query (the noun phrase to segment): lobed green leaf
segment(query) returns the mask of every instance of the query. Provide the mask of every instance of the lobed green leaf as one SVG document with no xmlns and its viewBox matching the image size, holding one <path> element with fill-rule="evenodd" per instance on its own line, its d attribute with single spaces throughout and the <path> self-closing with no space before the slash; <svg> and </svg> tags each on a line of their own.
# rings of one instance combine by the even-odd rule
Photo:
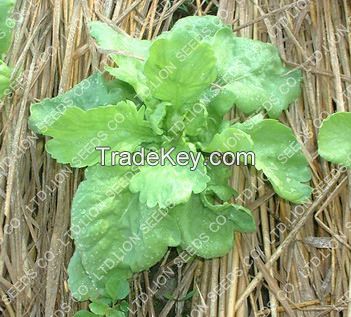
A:
<svg viewBox="0 0 351 317">
<path fill-rule="evenodd" d="M 95 73 L 75 86 L 70 90 L 51 99 L 45 99 L 39 102 L 31 105 L 31 115 L 29 119 L 29 124 L 32 130 L 38 133 L 45 134 L 48 128 L 69 108 L 76 107 L 87 110 L 111 104 L 117 104 L 118 102 L 126 99 L 133 100 L 135 93 L 131 87 L 122 81 L 116 80 L 109 81 L 104 78 L 102 74 L 98 73 Z"/>
<path fill-rule="evenodd" d="M 218 83 L 222 88 L 218 95 L 214 98 L 212 107 L 227 110 L 234 104 L 247 115 L 256 111 L 265 109 L 271 117 L 277 118 L 283 110 L 300 95 L 300 86 L 301 76 L 300 71 L 290 69 L 284 66 L 279 57 L 277 48 L 270 44 L 250 39 L 235 37 L 229 29 L 222 29 L 217 32 L 213 40 L 212 46 L 214 50 L 217 61 L 217 66 L 219 77 Z"/>
<path fill-rule="evenodd" d="M 134 103 L 130 101 L 123 101 L 114 106 L 113 105 L 84 110 L 77 107 L 70 107 L 46 130 L 45 135 L 53 137 L 46 145 L 47 151 L 56 159 L 61 163 L 68 163 L 73 167 L 81 167 L 93 165 L 100 161 L 101 153 L 95 149 L 98 146 L 109 145 L 113 150 L 126 151 L 132 151 L 144 142 L 151 142 L 155 140 L 155 136 L 149 123 L 144 120 L 144 108 L 137 109 Z"/>
<path fill-rule="evenodd" d="M 167 162 L 165 165 L 148 166 L 142 166 L 139 173 L 133 176 L 129 187 L 132 192 L 136 193 L 140 192 L 140 202 L 145 203 L 150 208 L 157 206 L 161 208 L 166 208 L 170 206 L 174 206 L 188 201 L 192 193 L 197 194 L 203 191 L 206 187 L 209 178 L 206 174 L 206 169 L 203 163 L 203 159 L 201 156 L 199 167 L 192 171 L 190 166 L 184 166 L 178 165 L 174 166 Z M 195 149 L 191 146 L 186 150 L 192 150 L 195 154 Z M 175 151 L 178 152 L 184 148 L 179 148 Z"/>
</svg>

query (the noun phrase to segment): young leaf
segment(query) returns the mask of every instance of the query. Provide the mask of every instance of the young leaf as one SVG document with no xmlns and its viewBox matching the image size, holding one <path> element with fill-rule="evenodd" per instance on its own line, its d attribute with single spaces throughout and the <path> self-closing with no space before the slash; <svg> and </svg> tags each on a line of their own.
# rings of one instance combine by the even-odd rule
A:
<svg viewBox="0 0 351 317">
<path fill-rule="evenodd" d="M 202 192 L 206 187 L 209 178 L 206 174 L 206 169 L 203 164 L 203 159 L 201 155 L 199 167 L 192 171 L 190 166 L 182 166 L 178 164 L 174 166 L 167 162 L 163 165 L 149 166 L 144 166 L 140 168 L 140 173 L 134 175 L 131 180 L 129 189 L 134 193 L 140 192 L 140 202 L 146 203 L 149 208 L 157 206 L 164 208 L 186 202 L 190 197 L 192 192 L 196 194 Z"/>
<path fill-rule="evenodd" d="M 194 137 L 198 136 L 202 134 L 207 130 L 208 126 L 208 112 L 206 107 L 204 103 L 199 102 L 191 106 L 185 115 L 184 120 L 186 124 L 185 130 L 185 134 L 190 137 Z"/>
<path fill-rule="evenodd" d="M 117 104 L 118 102 L 126 99 L 133 100 L 135 93 L 129 85 L 119 80 L 113 80 L 109 81 L 105 79 L 101 73 L 95 73 L 75 86 L 70 90 L 52 99 L 45 99 L 40 102 L 31 105 L 31 115 L 29 119 L 29 124 L 32 130 L 38 133 L 45 133 L 50 126 L 59 118 L 61 117 L 65 110 L 71 107 L 76 107 L 87 110 L 111 104 Z"/>
<path fill-rule="evenodd" d="M 223 87 L 220 93 L 215 99 L 216 106 L 227 110 L 233 103 L 242 111 L 247 114 L 257 111 L 259 109 L 266 109 L 268 113 L 271 117 L 278 117 L 283 110 L 300 95 L 300 87 L 301 75 L 298 70 L 294 70 L 284 67 L 279 57 L 278 50 L 273 45 L 250 39 L 235 37 L 229 29 L 222 29 L 217 32 L 214 38 L 212 47 L 213 47 L 217 60 L 217 67 L 220 78 L 219 83 Z"/>
<path fill-rule="evenodd" d="M 351 166 L 351 112 L 334 113 L 325 120 L 324 120 L 319 132 L 318 139 L 318 151 L 320 155 L 325 159 L 331 162 L 343 165 L 350 168 Z"/>
<path fill-rule="evenodd" d="M 311 187 L 306 183 L 310 181 L 311 176 L 307 161 L 301 152 L 301 148 L 290 129 L 277 121 L 272 119 L 267 119 L 259 122 L 250 129 L 244 128 L 246 132 L 250 135 L 254 144 L 253 148 L 256 158 L 256 168 L 263 171 L 272 184 L 275 191 L 282 197 L 295 203 L 300 203 L 305 201 L 309 198 L 311 191 Z M 233 125 L 238 128 L 242 128 L 242 125 Z"/>
<path fill-rule="evenodd" d="M 151 42 L 146 40 L 139 40 L 124 34 L 116 31 L 106 24 L 98 21 L 94 21 L 89 24 L 91 36 L 95 38 L 98 46 L 105 50 L 119 51 L 120 54 L 132 57 L 144 59 L 147 57 Z M 113 53 L 116 54 L 116 52 Z"/>
<path fill-rule="evenodd" d="M 0 61 L 0 99 L 1 99 L 6 91 L 9 87 L 10 84 L 11 70 L 1 59 Z"/>
<path fill-rule="evenodd" d="M 151 126 L 153 130 L 156 134 L 161 135 L 163 134 L 163 128 L 162 130 L 163 122 L 163 121 L 167 113 L 166 109 L 168 105 L 167 103 L 159 103 L 155 108 L 149 107 L 147 108 L 145 113 L 146 115 L 147 120 L 149 121 Z"/>
<path fill-rule="evenodd" d="M 149 58 L 146 62 L 144 71 L 149 83 L 153 96 L 161 100 L 170 102 L 177 107 L 196 101 L 199 97 L 203 90 L 207 88 L 216 79 L 215 59 L 212 50 L 208 44 L 196 42 L 188 33 L 178 32 L 173 32 L 166 38 L 158 39 L 151 45 Z"/>
<path fill-rule="evenodd" d="M 106 285 L 106 290 L 108 294 L 114 301 L 123 299 L 128 296 L 129 292 L 129 284 L 127 280 L 126 279 L 122 279 L 117 276 L 113 275 L 107 280 Z"/>
<path fill-rule="evenodd" d="M 137 109 L 134 103 L 130 101 L 123 101 L 114 106 L 109 106 L 94 108 L 86 111 L 76 107 L 70 107 L 46 130 L 45 134 L 54 138 L 46 144 L 47 151 L 56 159 L 61 163 L 68 163 L 74 167 L 81 167 L 93 165 L 100 161 L 101 152 L 94 150 L 98 146 L 109 145 L 113 150 L 126 151 L 132 151 L 143 142 L 150 142 L 154 141 L 154 134 L 149 123 L 144 120 L 144 108 Z"/>
<path fill-rule="evenodd" d="M 10 18 L 10 14 L 14 6 L 15 2 L 14 0 L 1 0 L 0 3 L 0 59 L 3 54 L 6 54 L 11 42 L 12 30 L 14 26 L 14 21 Z"/>
<path fill-rule="evenodd" d="M 92 282 L 100 289 L 104 287 L 106 282 L 111 275 L 126 279 L 130 277 L 132 272 L 139 272 L 152 266 L 164 255 L 167 250 L 168 246 L 177 246 L 180 242 L 180 233 L 176 222 L 165 210 L 151 209 L 139 203 L 138 195 L 130 193 L 126 187 L 133 172 L 120 166 L 110 167 L 93 166 L 87 169 L 86 174 L 87 179 L 80 184 L 73 201 L 72 210 L 72 227 L 78 230 L 72 230 L 76 248 L 81 256 L 83 266 L 88 275 L 92 278 Z"/>
</svg>

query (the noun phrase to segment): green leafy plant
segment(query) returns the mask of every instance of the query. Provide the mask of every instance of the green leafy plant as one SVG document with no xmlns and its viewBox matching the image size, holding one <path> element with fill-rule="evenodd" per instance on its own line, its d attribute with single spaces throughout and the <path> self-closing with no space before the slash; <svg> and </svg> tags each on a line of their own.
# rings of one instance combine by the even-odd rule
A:
<svg viewBox="0 0 351 317">
<path fill-rule="evenodd" d="M 300 72 L 283 66 L 275 47 L 269 44 L 234 36 L 231 29 L 214 16 L 201 17 L 190 17 L 179 20 L 169 32 L 165 32 L 152 41 L 133 39 L 100 22 L 92 22 L 89 27 L 98 47 L 109 52 L 115 67 L 107 66 L 106 71 L 117 79 L 107 80 L 103 74 L 94 74 L 66 93 L 31 106 L 30 126 L 35 131 L 53 138 L 46 144 L 46 150 L 61 163 L 67 163 L 74 167 L 87 167 L 84 180 L 79 186 L 72 204 L 72 233 L 75 243 L 75 251 L 68 268 L 70 289 L 76 299 L 93 301 L 90 307 L 92 313 L 80 312 L 77 316 L 105 315 L 118 316 L 124 311 L 109 315 L 110 309 L 128 294 L 128 279 L 135 273 L 150 268 L 162 258 L 169 247 L 180 247 L 193 255 L 209 258 L 225 255 L 233 246 L 234 232 L 251 232 L 255 230 L 255 222 L 250 210 L 233 202 L 233 197 L 238 194 L 229 184 L 231 172 L 225 165 L 213 166 L 204 164 L 212 151 L 254 151 L 256 155 L 256 168 L 265 174 L 275 190 L 281 197 L 296 203 L 304 202 L 310 195 L 310 170 L 299 146 L 294 146 L 295 152 L 288 155 L 292 143 L 297 143 L 291 130 L 276 119 L 300 93 Z M 117 151 L 135 151 L 140 148 L 158 151 L 162 148 L 176 147 L 175 154 L 185 150 L 200 154 L 201 163 L 197 169 L 191 171 L 188 166 L 163 165 L 134 167 L 112 166 L 109 160 L 104 167 L 99 165 L 99 154 L 94 147 L 106 145 Z M 244 122 L 225 120 L 224 116 L 234 106 L 245 115 L 254 115 Z"/>
</svg>

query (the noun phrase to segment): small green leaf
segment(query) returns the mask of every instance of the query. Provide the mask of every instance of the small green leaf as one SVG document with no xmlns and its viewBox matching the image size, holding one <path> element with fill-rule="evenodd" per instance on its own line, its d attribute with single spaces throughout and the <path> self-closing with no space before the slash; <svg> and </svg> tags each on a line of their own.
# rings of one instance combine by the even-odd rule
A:
<svg viewBox="0 0 351 317">
<path fill-rule="evenodd" d="M 109 81 L 104 79 L 103 75 L 99 73 L 95 73 L 75 86 L 70 90 L 51 99 L 45 99 L 40 102 L 31 105 L 31 115 L 29 119 L 29 124 L 32 130 L 38 133 L 45 133 L 50 126 L 59 118 L 60 118 L 67 109 L 71 107 L 77 107 L 86 110 L 117 103 L 126 99 L 133 100 L 135 93 L 131 87 L 122 81 L 116 80 Z"/>
<path fill-rule="evenodd" d="M 215 59 L 212 50 L 208 44 L 196 42 L 188 33 L 180 32 L 173 32 L 166 38 L 158 39 L 151 45 L 149 58 L 146 62 L 144 71 L 146 76 L 149 81 L 149 86 L 152 92 L 153 96 L 161 100 L 170 102 L 177 107 L 181 107 L 185 104 L 195 102 L 199 97 L 203 90 L 207 88 L 216 78 Z"/>
<path fill-rule="evenodd" d="M 123 299 L 128 296 L 130 290 L 128 281 L 126 279 L 122 279 L 117 276 L 112 276 L 107 280 L 106 285 L 106 290 L 109 296 L 114 300 L 118 300 Z"/>
<path fill-rule="evenodd" d="M 70 107 L 46 130 L 45 134 L 54 138 L 46 144 L 47 151 L 56 159 L 61 163 L 68 163 L 73 167 L 81 167 L 93 165 L 100 161 L 101 152 L 94 149 L 98 146 L 110 146 L 112 150 L 121 151 L 132 151 L 143 142 L 153 142 L 155 136 L 148 122 L 144 121 L 144 108 L 137 109 L 134 103 L 130 101 L 123 101 L 114 106 L 109 106 L 94 108 L 86 111 L 76 107 Z"/>
<path fill-rule="evenodd" d="M 6 54 L 11 42 L 12 33 L 15 23 L 15 21 L 11 19 L 10 15 L 13 8 L 15 4 L 15 0 L 1 0 L 0 3 L 0 59 L 3 54 Z"/>
<path fill-rule="evenodd" d="M 351 112 L 340 112 L 333 114 L 323 121 L 322 125 L 319 132 L 318 139 L 318 151 L 320 155 L 325 159 L 331 162 L 343 165 L 350 168 L 351 166 Z"/>
<path fill-rule="evenodd" d="M 93 302 L 89 304 L 89 308 L 94 314 L 101 315 L 105 315 L 106 312 L 109 307 L 109 306 L 103 303 L 95 302 Z"/>
<path fill-rule="evenodd" d="M 74 317 L 96 317 L 97 315 L 86 310 L 82 310 L 78 311 L 78 312 L 74 314 Z"/>
</svg>

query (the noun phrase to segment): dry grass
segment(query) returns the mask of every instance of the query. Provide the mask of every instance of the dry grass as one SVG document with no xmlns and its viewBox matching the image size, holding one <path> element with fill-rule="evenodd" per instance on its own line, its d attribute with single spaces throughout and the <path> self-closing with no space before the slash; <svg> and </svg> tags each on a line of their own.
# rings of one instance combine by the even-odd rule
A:
<svg viewBox="0 0 351 317">
<path fill-rule="evenodd" d="M 171 1 L 171 6 L 164 6 L 170 1 L 152 0 L 50 0 L 17 0 L 16 9 L 19 20 L 15 30 L 15 40 L 8 60 L 20 74 L 13 94 L 1 104 L 1 152 L 0 187 L 1 225 L 0 296 L 17 288 L 15 300 L 8 304 L 1 302 L 4 316 L 71 316 L 80 307 L 88 305 L 73 302 L 68 291 L 66 270 L 73 246 L 66 232 L 69 226 L 71 200 L 83 174 L 56 163 L 44 151 L 45 139 L 35 137 L 27 128 L 29 105 L 34 101 L 53 96 L 68 89 L 107 62 L 106 56 L 100 56 L 88 35 L 86 24 L 91 20 L 99 19 L 113 24 L 138 37 L 151 38 L 170 27 L 176 18 L 191 14 L 219 13 L 233 28 L 238 35 L 271 42 L 278 46 L 283 59 L 289 64 L 302 67 L 304 78 L 302 97 L 282 115 L 281 120 L 291 126 L 298 137 L 308 158 L 313 174 L 314 197 L 311 203 L 297 208 L 272 194 L 269 187 L 262 183 L 262 177 L 252 169 L 240 169 L 233 171 L 233 186 L 246 190 L 242 201 L 253 208 L 258 225 L 256 234 L 237 235 L 235 248 L 224 258 L 207 261 L 195 259 L 178 270 L 174 264 L 174 252 L 169 253 L 161 265 L 136 277 L 133 283 L 133 299 L 152 283 L 162 271 L 170 268 L 176 273 L 169 278 L 167 284 L 146 302 L 133 305 L 137 312 L 134 316 L 186 316 L 192 307 L 198 310 L 192 316 L 202 317 L 265 316 L 351 316 L 351 308 L 349 290 L 351 284 L 350 181 L 345 172 L 330 173 L 333 168 L 316 155 L 316 135 L 320 119 L 335 111 L 351 111 L 350 100 L 351 96 L 350 51 L 351 4 L 349 0 L 313 0 L 309 1 L 275 0 L 253 0 Z M 196 291 L 186 300 L 182 300 L 192 289 Z"/>
</svg>

